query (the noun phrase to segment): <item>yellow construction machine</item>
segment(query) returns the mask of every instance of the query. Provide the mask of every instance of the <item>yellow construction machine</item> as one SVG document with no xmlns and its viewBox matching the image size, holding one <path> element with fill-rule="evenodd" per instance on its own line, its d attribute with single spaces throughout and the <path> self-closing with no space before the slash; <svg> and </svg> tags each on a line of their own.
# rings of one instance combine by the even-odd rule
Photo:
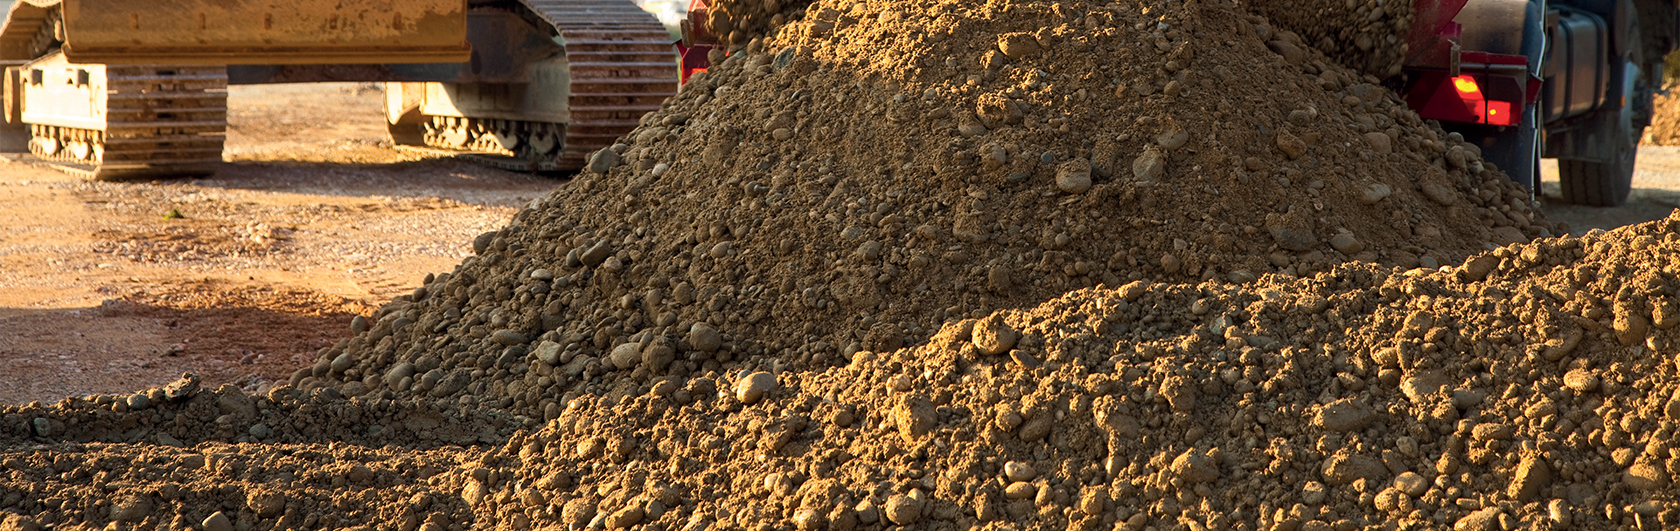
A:
<svg viewBox="0 0 1680 531">
<path fill-rule="evenodd" d="M 38 157 L 76 167 L 100 179 L 206 175 L 219 166 L 226 123 L 226 86 L 241 84 L 349 81 L 387 83 L 386 113 L 395 143 L 489 156 L 508 168 L 561 170 L 581 167 L 587 154 L 634 128 L 638 119 L 677 91 L 677 57 L 665 27 L 630 0 L 155 0 L 18 0 L 11 5 L 0 33 L 4 124 L 0 126 L 0 151 L 28 151 Z"/>
</svg>

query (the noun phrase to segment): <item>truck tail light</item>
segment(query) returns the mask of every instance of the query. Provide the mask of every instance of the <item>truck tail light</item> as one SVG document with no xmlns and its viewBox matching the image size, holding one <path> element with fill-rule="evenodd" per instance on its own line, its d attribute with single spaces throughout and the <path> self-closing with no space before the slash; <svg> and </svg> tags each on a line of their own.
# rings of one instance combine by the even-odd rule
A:
<svg viewBox="0 0 1680 531">
<path fill-rule="evenodd" d="M 1423 118 L 1454 122 L 1504 126 L 1518 125 L 1522 118 L 1521 109 L 1526 100 L 1520 81 L 1495 75 L 1463 73 L 1455 77 L 1445 72 L 1431 71 L 1423 73 L 1407 93 L 1408 104 Z"/>
</svg>

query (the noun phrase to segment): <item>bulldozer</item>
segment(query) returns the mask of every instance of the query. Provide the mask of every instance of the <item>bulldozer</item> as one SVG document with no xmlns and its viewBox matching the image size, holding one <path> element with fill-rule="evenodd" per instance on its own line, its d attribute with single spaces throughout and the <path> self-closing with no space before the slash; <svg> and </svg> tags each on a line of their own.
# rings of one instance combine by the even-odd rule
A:
<svg viewBox="0 0 1680 531">
<path fill-rule="evenodd" d="M 324 82 L 385 82 L 387 121 L 394 144 L 464 154 L 509 169 L 563 171 L 582 167 L 589 153 L 611 144 L 678 89 L 678 63 L 670 34 L 656 18 L 629 0 L 291 0 L 284 2 L 249 0 L 17 0 L 10 5 L 0 36 L 0 115 L 0 151 L 24 152 L 103 180 L 210 175 L 222 162 L 229 85 Z"/>
</svg>

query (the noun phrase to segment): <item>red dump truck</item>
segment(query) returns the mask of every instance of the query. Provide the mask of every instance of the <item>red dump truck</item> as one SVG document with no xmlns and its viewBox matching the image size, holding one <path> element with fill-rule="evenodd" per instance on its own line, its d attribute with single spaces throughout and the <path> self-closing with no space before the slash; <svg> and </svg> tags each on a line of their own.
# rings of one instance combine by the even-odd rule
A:
<svg viewBox="0 0 1680 531">
<path fill-rule="evenodd" d="M 1480 146 L 1486 159 L 1532 190 L 1538 183 L 1540 158 L 1558 159 L 1563 200 L 1574 204 L 1616 207 L 1629 197 L 1638 142 L 1652 119 L 1653 99 L 1663 80 L 1663 56 L 1675 49 L 1680 16 L 1673 0 L 1414 0 L 1415 16 L 1402 75 L 1388 81 L 1423 118 L 1438 120 L 1443 127 Z"/>
</svg>

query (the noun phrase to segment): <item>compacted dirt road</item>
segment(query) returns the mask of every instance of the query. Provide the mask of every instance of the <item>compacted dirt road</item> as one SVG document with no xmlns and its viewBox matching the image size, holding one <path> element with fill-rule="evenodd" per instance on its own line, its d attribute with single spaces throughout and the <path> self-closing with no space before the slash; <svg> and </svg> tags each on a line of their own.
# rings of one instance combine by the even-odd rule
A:
<svg viewBox="0 0 1680 531">
<path fill-rule="evenodd" d="M 349 319 L 417 286 L 428 272 L 449 271 L 468 253 L 472 236 L 504 225 L 511 213 L 563 181 L 495 170 L 446 159 L 428 159 L 392 149 L 385 139 L 376 86 L 336 84 L 232 88 L 226 167 L 212 179 L 119 183 L 92 182 L 21 158 L 0 162 L 0 292 L 0 403 L 52 402 L 66 396 L 154 387 L 190 370 L 215 383 L 230 382 L 254 391 L 312 359 L 315 351 L 347 336 Z"/>
</svg>

